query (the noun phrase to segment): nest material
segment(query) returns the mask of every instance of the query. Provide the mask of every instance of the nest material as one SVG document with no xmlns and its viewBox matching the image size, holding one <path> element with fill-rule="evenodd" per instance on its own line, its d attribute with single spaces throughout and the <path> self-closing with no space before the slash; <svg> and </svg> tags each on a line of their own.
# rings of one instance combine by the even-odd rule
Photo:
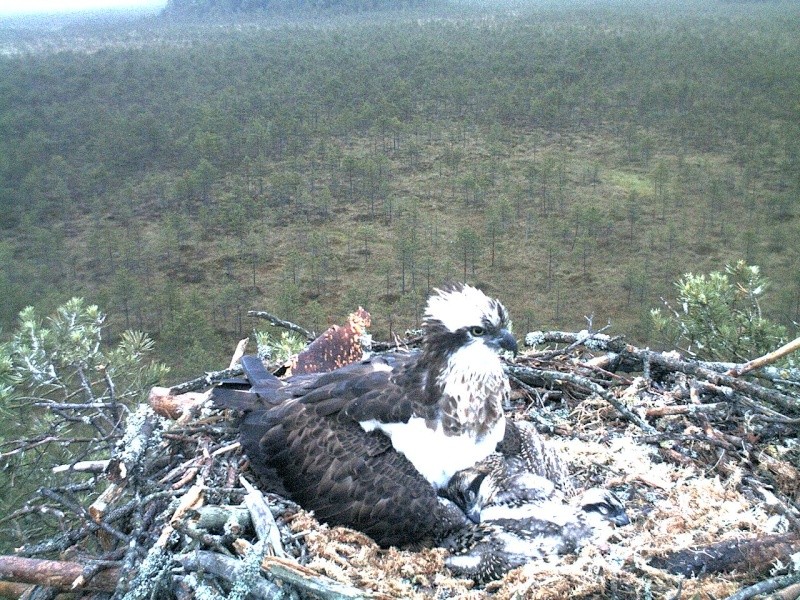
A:
<svg viewBox="0 0 800 600">
<path fill-rule="evenodd" d="M 7 562 L 32 557 L 60 560 L 50 571 L 79 563 L 86 566 L 73 591 L 78 597 L 131 598 L 245 597 L 288 598 L 612 598 L 671 597 L 722 598 L 757 582 L 772 582 L 788 572 L 792 554 L 798 550 L 796 412 L 797 396 L 790 384 L 760 379 L 746 381 L 723 374 L 719 368 L 630 347 L 609 338 L 545 333 L 541 339 L 567 343 L 565 350 L 528 353 L 509 366 L 515 397 L 509 418 L 530 420 L 566 458 L 578 485 L 612 487 L 625 502 L 633 524 L 618 529 L 607 548 L 585 547 L 579 554 L 532 562 L 479 589 L 472 581 L 454 578 L 444 566 L 445 549 L 382 550 L 366 536 L 345 528 L 322 525 L 291 501 L 246 488 L 247 466 L 227 416 L 203 408 L 194 395 L 183 412 L 172 403 L 163 417 L 144 407 L 128 424 L 125 441 L 106 469 L 106 490 L 87 507 L 77 505 L 69 488 L 45 491 L 40 503 L 75 515 L 59 536 L 23 547 L 15 557 L 0 557 L 0 578 L 9 579 Z M 55 579 L 24 579 L 14 580 L 53 584 Z"/>
</svg>

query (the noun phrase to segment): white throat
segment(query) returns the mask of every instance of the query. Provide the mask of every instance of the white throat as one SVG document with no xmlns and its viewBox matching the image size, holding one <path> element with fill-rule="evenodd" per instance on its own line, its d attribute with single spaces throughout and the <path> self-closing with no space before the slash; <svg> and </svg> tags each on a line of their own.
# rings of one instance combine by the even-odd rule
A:
<svg viewBox="0 0 800 600">
<path fill-rule="evenodd" d="M 479 341 L 473 341 L 452 354 L 437 381 L 442 388 L 443 394 L 457 399 L 459 406 L 470 406 L 479 403 L 483 404 L 487 398 L 487 392 L 493 396 L 498 403 L 498 407 L 502 410 L 502 399 L 510 393 L 509 384 L 504 372 L 502 363 L 496 352 Z"/>
</svg>

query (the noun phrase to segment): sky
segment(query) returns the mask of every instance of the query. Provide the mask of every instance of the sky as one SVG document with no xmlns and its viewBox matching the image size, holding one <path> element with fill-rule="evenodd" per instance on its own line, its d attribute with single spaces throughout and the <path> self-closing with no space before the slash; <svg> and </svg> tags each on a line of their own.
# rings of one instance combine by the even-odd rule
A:
<svg viewBox="0 0 800 600">
<path fill-rule="evenodd" d="M 162 7 L 166 5 L 167 0 L 0 0 L 0 15 L 46 13 L 61 13 L 87 10 L 127 8 L 132 7 Z"/>
</svg>

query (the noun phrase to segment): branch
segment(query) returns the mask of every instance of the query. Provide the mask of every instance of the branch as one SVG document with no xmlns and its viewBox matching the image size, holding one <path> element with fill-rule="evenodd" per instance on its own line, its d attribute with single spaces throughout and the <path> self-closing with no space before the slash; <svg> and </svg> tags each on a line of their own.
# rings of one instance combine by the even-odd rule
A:
<svg viewBox="0 0 800 600">
<path fill-rule="evenodd" d="M 556 383 L 566 381 L 587 389 L 607 401 L 625 418 L 636 425 L 646 433 L 655 434 L 656 430 L 628 408 L 611 393 L 596 383 L 584 377 L 570 373 L 554 371 L 549 371 L 527 367 L 509 365 L 506 368 L 511 375 L 525 382 L 535 384 L 537 378 Z"/>
<path fill-rule="evenodd" d="M 758 595 L 762 595 L 773 591 L 787 587 L 800 582 L 800 574 L 795 574 L 772 578 L 740 590 L 727 598 L 726 600 L 748 600 Z"/>
<path fill-rule="evenodd" d="M 316 597 L 326 600 L 356 600 L 374 597 L 373 595 L 357 589 L 337 582 L 329 578 L 320 575 L 315 571 L 292 560 L 268 556 L 262 561 L 262 568 L 275 578 L 287 582 Z"/>
<path fill-rule="evenodd" d="M 240 476 L 239 480 L 241 484 L 247 492 L 244 498 L 244 502 L 248 509 L 259 540 L 263 541 L 271 552 L 278 556 L 286 556 L 281 541 L 277 525 L 266 501 L 262 493 L 254 487 L 246 480 Z"/>
<path fill-rule="evenodd" d="M 79 563 L 7 556 L 0 556 L 0 580 L 40 585 L 64 590 L 79 589 L 110 592 L 115 589 L 119 575 L 119 568 L 114 568 L 107 569 L 98 573 L 87 581 L 85 579 L 85 567 Z"/>
<path fill-rule="evenodd" d="M 770 569 L 776 560 L 787 561 L 788 557 L 800 549 L 800 540 L 795 533 L 780 535 L 770 535 L 759 538 L 724 541 L 692 549 L 680 550 L 662 557 L 657 557 L 650 560 L 650 565 L 674 574 L 689 576 L 736 571 L 755 573 L 762 573 Z"/>
<path fill-rule="evenodd" d="M 248 316 L 264 319 L 268 321 L 275 326 L 293 331 L 305 337 L 307 341 L 313 341 L 317 336 L 312 332 L 292 322 L 281 319 L 265 311 L 248 311 Z"/>
<path fill-rule="evenodd" d="M 244 561 L 207 551 L 195 551 L 194 553 L 181 556 L 176 559 L 187 571 L 200 571 L 212 574 L 229 582 L 235 581 Z M 284 597 L 284 591 L 279 587 L 271 582 L 259 577 L 253 584 L 250 593 L 250 597 L 266 600 L 274 600 Z"/>
<path fill-rule="evenodd" d="M 235 368 L 209 372 L 202 376 L 183 383 L 172 386 L 169 390 L 172 395 L 179 395 L 188 392 L 207 388 L 225 379 L 237 377 L 242 375 L 243 371 L 240 366 Z"/>
<path fill-rule="evenodd" d="M 800 411 L 800 403 L 797 399 L 774 390 L 705 368 L 695 361 L 685 361 L 675 357 L 661 353 L 648 350 L 642 350 L 629 345 L 627 352 L 638 357 L 643 363 L 648 362 L 652 365 L 658 366 L 670 371 L 677 371 L 703 379 L 715 385 L 725 386 L 742 393 L 746 397 L 762 400 L 794 412 Z"/>
<path fill-rule="evenodd" d="M 729 376 L 738 377 L 748 372 L 762 367 L 775 362 L 781 358 L 794 352 L 800 350 L 800 337 L 784 345 L 776 350 L 756 359 L 735 367 L 724 373 Z"/>
</svg>

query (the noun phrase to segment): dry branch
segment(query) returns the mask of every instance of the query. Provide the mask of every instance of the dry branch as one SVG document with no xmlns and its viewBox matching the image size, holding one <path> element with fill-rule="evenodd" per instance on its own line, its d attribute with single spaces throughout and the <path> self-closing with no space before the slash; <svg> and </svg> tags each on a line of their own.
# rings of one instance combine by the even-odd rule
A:
<svg viewBox="0 0 800 600">
<path fill-rule="evenodd" d="M 800 337 L 799 337 L 778 349 L 763 356 L 733 368 L 728 371 L 726 375 L 737 377 L 756 369 L 760 368 L 773 363 L 782 358 L 794 352 L 800 350 Z"/>
<path fill-rule="evenodd" d="M 157 386 L 152 388 L 149 394 L 148 401 L 150 405 L 157 414 L 164 417 L 176 420 L 190 413 L 204 404 L 208 397 L 207 393 L 189 392 L 178 394 L 174 394 L 170 388 L 160 387 Z"/>
<path fill-rule="evenodd" d="M 107 569 L 87 580 L 81 580 L 87 571 L 83 565 L 72 562 L 36 559 L 13 556 L 0 556 L 0 580 L 21 583 L 32 584 L 64 590 L 81 589 L 100 591 L 114 591 L 119 577 L 119 570 L 115 568 Z M 76 581 L 83 583 L 75 586 Z"/>
<path fill-rule="evenodd" d="M 106 470 L 111 460 L 94 460 L 92 461 L 79 461 L 71 464 L 59 465 L 51 469 L 54 474 L 62 473 L 67 471 L 84 472 L 101 473 Z"/>
<path fill-rule="evenodd" d="M 355 588 L 338 583 L 326 577 L 321 576 L 313 570 L 302 566 L 294 561 L 268 556 L 262 562 L 262 568 L 275 578 L 292 584 L 303 591 L 325 600 L 347 600 L 372 599 L 381 597 L 374 594 L 369 594 Z"/>
<path fill-rule="evenodd" d="M 747 587 L 730 596 L 726 600 L 748 600 L 756 596 L 761 595 L 792 586 L 800 582 L 800 574 L 795 574 L 772 578 Z"/>
<path fill-rule="evenodd" d="M 203 389 L 207 389 L 225 379 L 237 377 L 243 374 L 241 367 L 237 367 L 216 371 L 208 372 L 201 376 L 183 383 L 172 386 L 169 390 L 172 395 L 178 395 Z"/>
<path fill-rule="evenodd" d="M 800 550 L 800 537 L 796 534 L 765 536 L 761 538 L 719 542 L 714 544 L 693 549 L 681 550 L 665 556 L 652 559 L 650 565 L 672 573 L 687 576 L 735 571 L 755 573 L 764 573 L 773 567 L 776 560 L 788 562 L 790 555 Z"/>
<path fill-rule="evenodd" d="M 565 381 L 584 388 L 604 399 L 610 404 L 625 418 L 636 425 L 646 433 L 656 433 L 655 429 L 632 411 L 604 388 L 587 378 L 571 373 L 556 371 L 550 371 L 528 367 L 515 366 L 511 365 L 506 368 L 510 375 L 530 385 L 536 385 L 542 381 L 558 384 Z"/>
<path fill-rule="evenodd" d="M 240 483 L 248 493 L 244 496 L 244 501 L 250 514 L 251 520 L 254 525 L 258 539 L 266 544 L 268 551 L 277 556 L 286 556 L 281 543 L 277 525 L 270 509 L 262 493 L 251 485 L 246 479 L 240 476 Z"/>
<path fill-rule="evenodd" d="M 270 313 L 263 311 L 257 311 L 253 310 L 248 312 L 248 316 L 254 317 L 267 320 L 274 326 L 296 332 L 304 337 L 308 341 L 313 341 L 317 336 L 312 332 L 292 322 L 284 320 Z"/>
<path fill-rule="evenodd" d="M 190 554 L 178 557 L 178 562 L 188 571 L 195 572 L 199 571 L 217 576 L 231 583 L 235 581 L 241 575 L 242 561 L 237 559 L 206 551 L 196 551 Z M 284 597 L 283 589 L 266 579 L 260 578 L 253 581 L 248 597 L 264 600 L 277 600 Z"/>
</svg>

